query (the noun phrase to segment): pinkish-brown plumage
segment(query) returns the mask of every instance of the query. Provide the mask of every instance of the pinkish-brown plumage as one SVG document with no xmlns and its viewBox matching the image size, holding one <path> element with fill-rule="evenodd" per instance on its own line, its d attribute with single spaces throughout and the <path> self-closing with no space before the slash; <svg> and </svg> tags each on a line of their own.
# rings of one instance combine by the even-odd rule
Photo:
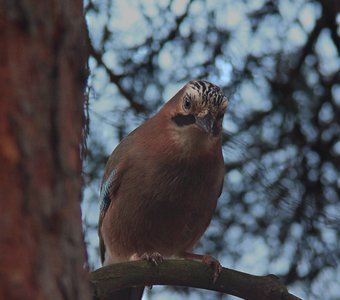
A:
<svg viewBox="0 0 340 300">
<path fill-rule="evenodd" d="M 182 257 L 184 252 L 190 252 L 202 235 L 210 222 L 223 185 L 224 169 L 221 145 L 222 123 L 227 101 L 219 87 L 205 81 L 191 81 L 185 86 L 155 115 L 131 133 L 119 144 L 110 157 L 106 167 L 101 190 L 102 206 L 99 224 L 99 230 L 102 259 L 104 265 L 128 260 L 133 256 L 140 257 L 144 254 L 160 253 L 164 257 Z"/>
</svg>

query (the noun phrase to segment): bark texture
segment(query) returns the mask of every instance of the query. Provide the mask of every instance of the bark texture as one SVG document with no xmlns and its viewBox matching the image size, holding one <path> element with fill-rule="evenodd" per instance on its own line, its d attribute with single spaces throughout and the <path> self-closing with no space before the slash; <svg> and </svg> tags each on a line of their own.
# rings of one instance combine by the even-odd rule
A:
<svg viewBox="0 0 340 300">
<path fill-rule="evenodd" d="M 85 251 L 82 235 L 80 203 L 81 191 L 81 163 L 80 146 L 82 141 L 84 92 L 87 74 L 86 67 L 86 31 L 82 1 L 54 0 L 33 0 L 13 1 L 0 0 L 0 251 L 0 299 L 90 299 L 86 272 L 83 267 L 85 260 Z"/>
</svg>

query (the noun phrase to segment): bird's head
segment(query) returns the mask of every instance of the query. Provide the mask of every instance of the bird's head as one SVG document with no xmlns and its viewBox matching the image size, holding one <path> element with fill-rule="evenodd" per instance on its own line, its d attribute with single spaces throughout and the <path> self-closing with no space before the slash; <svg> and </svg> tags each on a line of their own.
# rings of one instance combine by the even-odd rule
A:
<svg viewBox="0 0 340 300">
<path fill-rule="evenodd" d="M 189 135 L 201 137 L 205 136 L 211 138 L 218 138 L 221 136 L 223 119 L 225 111 L 227 107 L 228 101 L 222 90 L 217 86 L 207 81 L 199 80 L 192 80 L 183 87 L 170 101 L 173 108 L 171 118 L 173 124 L 177 127 L 177 131 L 182 132 L 188 132 Z"/>
</svg>

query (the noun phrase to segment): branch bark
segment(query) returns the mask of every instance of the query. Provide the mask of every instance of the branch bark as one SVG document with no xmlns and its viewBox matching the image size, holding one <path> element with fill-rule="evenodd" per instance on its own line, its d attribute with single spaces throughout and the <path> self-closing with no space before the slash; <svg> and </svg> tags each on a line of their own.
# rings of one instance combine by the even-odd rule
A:
<svg viewBox="0 0 340 300">
<path fill-rule="evenodd" d="M 186 260 L 166 260 L 158 266 L 154 266 L 145 261 L 139 261 L 119 263 L 100 268 L 90 274 L 91 281 L 94 288 L 95 299 L 109 299 L 115 291 L 129 287 L 136 286 L 161 285 L 172 285 L 199 288 L 216 291 L 236 296 L 248 300 L 254 300 L 258 299 L 269 300 L 297 300 L 301 299 L 289 293 L 279 278 L 274 275 L 261 276 L 257 276 L 237 271 L 231 269 L 223 268 L 217 282 L 213 285 L 212 278 L 212 269 L 207 265 L 199 262 Z"/>
</svg>

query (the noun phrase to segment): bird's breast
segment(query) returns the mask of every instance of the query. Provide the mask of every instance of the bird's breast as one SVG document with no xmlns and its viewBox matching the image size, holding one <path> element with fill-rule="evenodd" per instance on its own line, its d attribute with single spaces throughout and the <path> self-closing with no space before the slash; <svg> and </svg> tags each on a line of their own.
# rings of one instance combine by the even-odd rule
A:
<svg viewBox="0 0 340 300">
<path fill-rule="evenodd" d="M 219 185 L 216 177 L 218 172 L 214 164 L 199 163 L 180 161 L 176 162 L 169 160 L 158 161 L 145 159 L 131 166 L 128 173 L 124 175 L 121 186 L 118 192 L 113 219 L 114 235 L 118 237 L 125 237 L 121 240 L 115 241 L 126 246 L 125 253 L 142 253 L 150 251 L 157 251 L 168 256 L 191 249 L 204 232 L 210 221 L 215 208 L 219 192 Z"/>
<path fill-rule="evenodd" d="M 217 147 L 216 153 L 197 149 L 190 155 L 184 152 L 179 144 L 154 143 L 148 142 L 141 145 L 134 153 L 134 159 L 126 161 L 120 184 L 112 204 L 103 223 L 104 227 L 109 228 L 104 235 L 105 244 L 109 246 L 112 256 L 119 257 L 124 260 L 134 253 L 140 254 L 156 251 L 166 256 L 172 256 L 184 251 L 190 251 L 204 232 L 210 221 L 215 209 L 220 190 L 223 164 L 222 156 Z"/>
</svg>

